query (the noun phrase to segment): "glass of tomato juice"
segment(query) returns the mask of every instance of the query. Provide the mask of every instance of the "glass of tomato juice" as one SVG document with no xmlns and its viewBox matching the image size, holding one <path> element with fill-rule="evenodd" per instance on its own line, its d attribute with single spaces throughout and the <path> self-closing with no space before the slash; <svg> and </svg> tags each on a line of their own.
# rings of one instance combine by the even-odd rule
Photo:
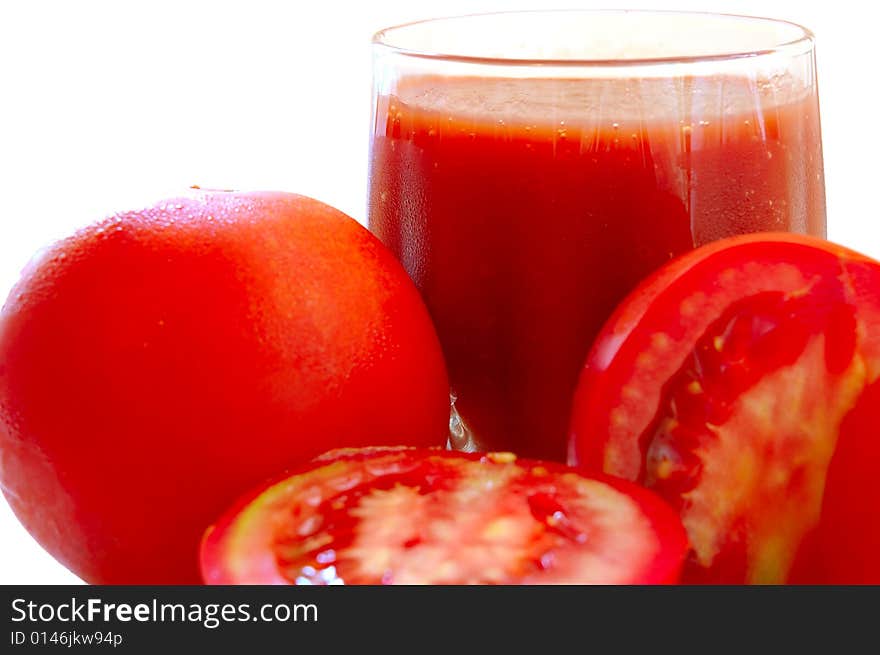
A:
<svg viewBox="0 0 880 655">
<path fill-rule="evenodd" d="M 452 386 L 451 445 L 464 449 L 511 450 L 523 456 L 564 459 L 573 390 L 592 340 L 617 304 L 638 282 L 670 258 L 708 242 L 735 234 L 781 230 L 825 236 L 826 213 L 813 35 L 806 29 L 784 21 L 715 14 L 627 11 L 538 11 L 466 16 L 413 23 L 380 31 L 374 38 L 374 94 L 369 185 L 369 226 L 403 263 L 423 295 L 443 344 Z"/>
</svg>

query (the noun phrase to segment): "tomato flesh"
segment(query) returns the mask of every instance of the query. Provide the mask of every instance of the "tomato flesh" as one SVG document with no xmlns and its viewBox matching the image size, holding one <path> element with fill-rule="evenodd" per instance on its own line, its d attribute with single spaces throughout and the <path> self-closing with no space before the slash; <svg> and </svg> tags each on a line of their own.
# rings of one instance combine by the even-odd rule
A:
<svg viewBox="0 0 880 655">
<path fill-rule="evenodd" d="M 635 480 L 658 493 L 679 512 L 692 544 L 684 578 L 687 582 L 787 582 L 796 567 L 803 582 L 828 581 L 818 556 L 810 560 L 801 550 L 830 518 L 822 503 L 828 495 L 880 499 L 872 484 L 841 491 L 842 483 L 825 484 L 837 444 L 847 435 L 866 431 L 867 420 L 846 420 L 878 372 L 878 348 L 864 336 L 880 329 L 876 320 L 880 297 L 880 264 L 822 241 L 803 237 L 762 235 L 735 239 L 685 256 L 638 289 L 604 328 L 588 361 L 577 392 L 572 427 L 571 461 Z M 849 264 L 871 274 L 873 282 L 856 291 Z M 880 451 L 879 441 L 862 439 L 866 456 Z M 873 509 L 858 522 L 880 520 L 880 509 Z M 848 527 L 852 539 L 858 530 Z"/>
<path fill-rule="evenodd" d="M 349 584 L 458 584 L 659 583 L 676 581 L 687 544 L 678 519 L 658 498 L 633 485 L 620 481 L 588 478 L 564 466 L 517 459 L 509 453 L 469 454 L 414 449 L 378 448 L 335 452 L 316 461 L 313 468 L 279 481 L 241 503 L 208 531 L 201 551 L 204 580 L 213 583 Z"/>
</svg>

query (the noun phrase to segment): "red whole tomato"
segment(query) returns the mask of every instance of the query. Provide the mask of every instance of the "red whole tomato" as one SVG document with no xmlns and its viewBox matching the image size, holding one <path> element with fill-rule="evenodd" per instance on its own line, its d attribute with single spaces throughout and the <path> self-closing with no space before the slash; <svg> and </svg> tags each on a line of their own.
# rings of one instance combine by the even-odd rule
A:
<svg viewBox="0 0 880 655">
<path fill-rule="evenodd" d="M 731 239 L 698 249 L 670 263 L 634 291 L 605 326 L 588 357 L 574 400 L 570 462 L 639 482 L 663 496 L 680 514 L 692 545 L 683 580 L 690 582 L 740 583 L 825 582 L 880 582 L 880 488 L 875 479 L 880 459 L 880 263 L 823 240 L 786 234 L 763 234 Z"/>
<path fill-rule="evenodd" d="M 140 211 L 119 214 L 61 241 L 28 267 L 0 313 L 0 477 L 6 497 L 22 523 L 47 550 L 85 580 L 97 583 L 189 583 L 198 581 L 198 542 L 205 527 L 244 490 L 329 448 L 371 444 L 440 445 L 446 442 L 448 419 L 448 387 L 439 344 L 419 295 L 399 264 L 368 231 L 343 214 L 312 199 L 285 193 L 196 192 Z"/>
<path fill-rule="evenodd" d="M 511 453 L 469 454 L 438 450 L 398 448 L 366 448 L 330 452 L 293 475 L 274 482 L 244 498 L 207 531 L 200 554 L 205 582 L 217 584 L 452 584 L 667 583 L 677 581 L 688 543 L 676 514 L 654 495 L 623 480 L 584 477 L 580 472 L 558 464 L 516 459 Z"/>
</svg>

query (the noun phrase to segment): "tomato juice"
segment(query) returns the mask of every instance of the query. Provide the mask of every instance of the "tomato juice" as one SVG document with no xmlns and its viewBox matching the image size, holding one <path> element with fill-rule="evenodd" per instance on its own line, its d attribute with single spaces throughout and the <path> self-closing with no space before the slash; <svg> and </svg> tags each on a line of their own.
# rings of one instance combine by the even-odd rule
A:
<svg viewBox="0 0 880 655">
<path fill-rule="evenodd" d="M 390 92 L 378 94 L 374 115 L 369 197 L 370 227 L 404 264 L 426 301 L 444 348 L 463 439 L 471 448 L 512 450 L 523 456 L 563 460 L 573 390 L 591 342 L 618 302 L 643 278 L 672 257 L 719 238 L 748 232 L 787 231 L 825 236 L 825 199 L 816 87 L 784 75 L 774 79 L 743 76 L 552 79 L 420 75 L 399 80 Z"/>
</svg>

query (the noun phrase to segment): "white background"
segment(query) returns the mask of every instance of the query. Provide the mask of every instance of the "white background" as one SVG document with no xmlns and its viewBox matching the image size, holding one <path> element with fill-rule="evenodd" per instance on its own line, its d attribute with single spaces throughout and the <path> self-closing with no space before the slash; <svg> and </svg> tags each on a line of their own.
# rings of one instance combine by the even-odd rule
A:
<svg viewBox="0 0 880 655">
<path fill-rule="evenodd" d="M 372 32 L 388 25 L 441 15 L 542 7 L 538 0 L 498 2 L 368 0 L 364 2 L 185 2 L 31 2 L 6 0 L 0 7 L 0 300 L 5 297 L 21 268 L 37 248 L 115 210 L 138 207 L 193 185 L 222 188 L 288 190 L 315 196 L 364 222 L 370 81 L 369 43 Z M 880 140 L 875 117 L 880 58 L 875 23 L 865 14 L 871 3 L 759 1 L 644 1 L 629 6 L 613 0 L 556 4 L 547 7 L 575 7 L 693 9 L 785 18 L 808 26 L 816 33 L 825 157 L 830 238 L 880 258 L 877 200 Z M 18 524 L 5 502 L 0 500 L 0 583 L 73 583 L 77 579 L 46 554 Z"/>
</svg>

